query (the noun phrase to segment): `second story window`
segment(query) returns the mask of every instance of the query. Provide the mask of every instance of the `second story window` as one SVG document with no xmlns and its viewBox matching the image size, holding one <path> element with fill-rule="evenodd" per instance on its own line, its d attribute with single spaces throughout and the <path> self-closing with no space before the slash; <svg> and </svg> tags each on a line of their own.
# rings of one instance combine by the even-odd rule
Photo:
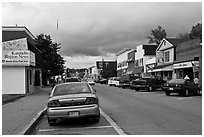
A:
<svg viewBox="0 0 204 137">
<path fill-rule="evenodd" d="M 168 62 L 170 61 L 170 56 L 169 51 L 168 51 L 164 53 L 164 58 L 165 60 L 163 61 Z"/>
</svg>

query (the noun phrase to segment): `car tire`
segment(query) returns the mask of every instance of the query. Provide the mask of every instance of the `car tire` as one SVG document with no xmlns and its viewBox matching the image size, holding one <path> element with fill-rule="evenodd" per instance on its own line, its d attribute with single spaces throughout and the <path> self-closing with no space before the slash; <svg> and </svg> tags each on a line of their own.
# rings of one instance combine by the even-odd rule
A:
<svg viewBox="0 0 204 137">
<path fill-rule="evenodd" d="M 100 113 L 99 115 L 93 118 L 93 122 L 95 123 L 99 123 L 100 119 Z"/>
<path fill-rule="evenodd" d="M 135 88 L 136 91 L 139 91 L 139 88 Z"/>
<path fill-rule="evenodd" d="M 165 91 L 165 94 L 168 96 L 170 96 L 171 93 L 167 91 Z"/>
<path fill-rule="evenodd" d="M 189 96 L 189 90 L 187 88 L 185 91 L 185 96 Z"/>
<path fill-rule="evenodd" d="M 200 89 L 198 88 L 194 94 L 196 96 L 200 95 Z"/>
<path fill-rule="evenodd" d="M 149 92 L 153 91 L 153 89 L 152 85 L 149 85 L 148 90 L 149 91 L 151 91 Z"/>
<path fill-rule="evenodd" d="M 48 118 L 48 122 L 50 126 L 55 126 L 56 125 L 56 121 L 57 120 L 53 119 L 52 120 Z"/>
</svg>

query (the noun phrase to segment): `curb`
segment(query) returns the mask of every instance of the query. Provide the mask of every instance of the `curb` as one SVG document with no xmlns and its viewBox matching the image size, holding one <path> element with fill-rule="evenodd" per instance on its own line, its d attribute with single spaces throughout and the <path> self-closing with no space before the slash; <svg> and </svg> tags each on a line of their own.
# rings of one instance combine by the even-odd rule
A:
<svg viewBox="0 0 204 137">
<path fill-rule="evenodd" d="M 36 126 L 41 119 L 44 114 L 45 114 L 47 107 L 44 108 L 37 114 L 36 115 L 29 123 L 29 124 L 26 125 L 24 129 L 20 131 L 17 135 L 29 135 L 27 134 L 31 133 L 32 129 Z"/>
</svg>

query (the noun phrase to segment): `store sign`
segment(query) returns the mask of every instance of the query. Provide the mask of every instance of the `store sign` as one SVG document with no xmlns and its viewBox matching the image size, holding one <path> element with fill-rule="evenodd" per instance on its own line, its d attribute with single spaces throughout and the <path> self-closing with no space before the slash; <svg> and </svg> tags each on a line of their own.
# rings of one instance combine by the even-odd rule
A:
<svg viewBox="0 0 204 137">
<path fill-rule="evenodd" d="M 10 41 L 3 42 L 2 45 L 2 65 L 5 66 L 31 66 L 29 65 L 35 66 L 35 54 L 32 52 L 28 50 L 27 39 L 28 38 L 21 38 L 23 39 L 18 39 Z"/>
<path fill-rule="evenodd" d="M 5 66 L 31 66 L 29 65 L 35 66 L 35 54 L 30 51 L 26 50 L 28 51 L 24 51 L 18 50 L 20 51 L 8 51 L 8 53 L 3 56 L 2 59 L 2 65 Z"/>
<path fill-rule="evenodd" d="M 185 62 L 183 63 L 178 63 L 173 65 L 174 69 L 185 68 L 187 68 L 192 67 L 192 63 L 190 62 Z"/>
<path fill-rule="evenodd" d="M 28 38 L 21 38 L 23 39 L 19 39 L 3 42 L 2 45 L 2 50 L 4 51 L 7 50 L 5 51 L 12 50 L 28 50 L 27 39 Z"/>
</svg>

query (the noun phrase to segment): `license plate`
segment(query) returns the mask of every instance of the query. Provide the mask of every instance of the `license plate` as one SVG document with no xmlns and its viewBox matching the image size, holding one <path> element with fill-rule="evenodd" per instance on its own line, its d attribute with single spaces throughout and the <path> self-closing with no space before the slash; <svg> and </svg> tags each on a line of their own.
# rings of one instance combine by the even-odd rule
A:
<svg viewBox="0 0 204 137">
<path fill-rule="evenodd" d="M 68 112 L 68 116 L 71 117 L 79 117 L 79 112 L 77 111 L 75 112 Z"/>
<path fill-rule="evenodd" d="M 169 90 L 173 90 L 173 88 L 169 88 Z"/>
</svg>

